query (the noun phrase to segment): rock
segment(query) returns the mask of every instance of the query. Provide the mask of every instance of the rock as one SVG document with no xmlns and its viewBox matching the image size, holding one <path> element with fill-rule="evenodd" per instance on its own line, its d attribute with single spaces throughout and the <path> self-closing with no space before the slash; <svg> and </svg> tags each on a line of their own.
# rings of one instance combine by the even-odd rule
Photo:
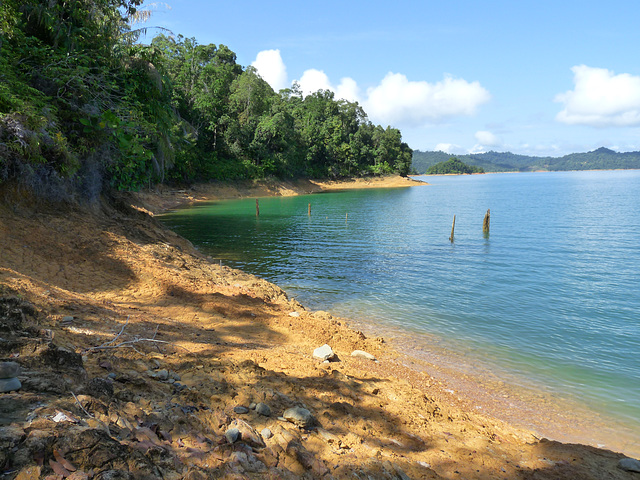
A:
<svg viewBox="0 0 640 480">
<path fill-rule="evenodd" d="M 618 467 L 626 471 L 640 473 L 640 461 L 630 458 L 623 458 L 618 462 Z"/>
<path fill-rule="evenodd" d="M 288 421 L 295 424 L 299 427 L 307 429 L 312 427 L 316 424 L 316 420 L 308 410 L 300 407 L 294 407 L 286 410 L 283 414 L 283 418 Z"/>
<path fill-rule="evenodd" d="M 239 430 L 236 428 L 231 428 L 225 432 L 225 438 L 227 439 L 228 443 L 232 444 L 239 440 L 241 435 Z"/>
<path fill-rule="evenodd" d="M 300 313 L 295 311 L 294 312 L 290 312 L 289 315 L 289 316 L 294 317 L 300 317 Z"/>
<path fill-rule="evenodd" d="M 335 435 L 328 431 L 318 427 L 317 432 L 318 434 L 322 439 L 328 443 L 332 443 L 337 445 L 339 442 L 339 438 Z"/>
<path fill-rule="evenodd" d="M 370 360 L 375 361 L 376 359 L 373 355 L 367 352 L 360 350 L 354 350 L 351 354 L 352 357 L 357 357 L 364 358 Z"/>
<path fill-rule="evenodd" d="M 165 381 L 168 380 L 169 376 L 169 372 L 165 369 L 161 369 L 163 370 L 158 370 L 155 374 L 156 378 L 161 381 Z"/>
<path fill-rule="evenodd" d="M 260 415 L 266 416 L 270 416 L 271 414 L 271 410 L 269 406 L 263 403 L 258 403 L 255 408 L 256 412 Z"/>
<path fill-rule="evenodd" d="M 335 354 L 334 353 L 332 349 L 329 345 L 326 344 L 321 347 L 316 348 L 313 353 L 313 357 L 322 361 L 329 360 L 333 358 Z"/>
<path fill-rule="evenodd" d="M 0 362 L 0 379 L 8 379 L 16 377 L 20 374 L 20 366 L 17 362 L 8 361 L 6 362 Z"/>
<path fill-rule="evenodd" d="M 5 378 L 0 380 L 0 393 L 8 392 L 18 390 L 23 386 L 18 378 Z"/>
<path fill-rule="evenodd" d="M 232 423 L 230 427 L 239 431 L 240 437 L 239 437 L 241 441 L 253 447 L 260 448 L 264 448 L 265 445 L 260 436 L 254 428 L 243 420 L 236 419 Z"/>
<path fill-rule="evenodd" d="M 251 410 L 255 410 L 257 405 L 255 402 L 251 402 L 253 403 L 250 403 L 249 408 Z"/>
<path fill-rule="evenodd" d="M 238 414 L 245 414 L 249 412 L 249 410 L 247 407 L 241 406 L 237 406 L 233 408 L 233 411 Z"/>
<path fill-rule="evenodd" d="M 265 428 L 260 432 L 261 436 L 265 439 L 268 439 L 272 437 L 273 435 L 273 434 L 269 428 Z"/>
</svg>

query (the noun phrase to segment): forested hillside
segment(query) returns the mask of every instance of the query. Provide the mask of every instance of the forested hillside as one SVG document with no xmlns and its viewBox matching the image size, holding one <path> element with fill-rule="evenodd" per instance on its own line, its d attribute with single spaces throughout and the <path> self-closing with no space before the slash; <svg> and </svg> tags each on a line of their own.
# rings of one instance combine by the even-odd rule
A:
<svg viewBox="0 0 640 480">
<path fill-rule="evenodd" d="M 0 4 L 0 182 L 15 181 L 45 195 L 95 197 L 106 188 L 134 189 L 160 182 L 182 182 L 265 177 L 333 177 L 391 173 L 407 174 L 410 169 L 412 152 L 397 129 L 373 125 L 358 104 L 335 99 L 331 91 L 320 91 L 304 97 L 296 86 L 276 93 L 251 67 L 244 68 L 236 62 L 236 54 L 225 45 L 199 45 L 197 40 L 167 34 L 157 36 L 149 46 L 137 43 L 140 32 L 131 28 L 132 22 L 146 13 L 139 11 L 142 0 L 76 0 L 72 1 L 4 0 Z"/>
<path fill-rule="evenodd" d="M 438 163 L 429 167 L 426 173 L 430 175 L 462 174 L 485 173 L 483 169 L 479 167 L 467 165 L 455 157 L 450 157 L 447 161 Z"/>
<path fill-rule="evenodd" d="M 595 170 L 602 169 L 640 169 L 640 152 L 617 152 L 604 148 L 600 148 L 592 152 L 571 154 L 560 157 L 538 157 L 519 155 L 508 152 L 501 153 L 492 151 L 480 154 L 456 155 L 455 157 L 467 164 L 476 166 L 488 172 L 531 171 Z M 426 152 L 415 150 L 413 154 L 413 169 L 420 174 L 426 173 L 431 166 L 445 161 L 452 156 L 442 151 Z"/>
</svg>

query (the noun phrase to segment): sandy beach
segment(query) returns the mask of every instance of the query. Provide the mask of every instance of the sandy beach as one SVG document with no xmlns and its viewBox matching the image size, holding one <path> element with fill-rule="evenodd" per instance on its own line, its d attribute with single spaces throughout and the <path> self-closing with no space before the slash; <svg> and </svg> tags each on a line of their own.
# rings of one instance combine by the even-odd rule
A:
<svg viewBox="0 0 640 480">
<path fill-rule="evenodd" d="M 445 376 L 415 364 L 391 346 L 389 340 L 348 326 L 353 324 L 324 312 L 307 310 L 274 284 L 214 262 L 153 218 L 154 214 L 202 200 L 314 193 L 331 189 L 405 187 L 424 183 L 400 177 L 348 182 L 275 182 L 201 185 L 182 190 L 168 189 L 123 196 L 90 208 L 65 205 L 45 206 L 15 191 L 5 190 L 0 208 L 0 359 L 19 364 L 21 389 L 0 394 L 0 464 L 5 478 L 171 478 L 206 479 L 210 478 L 541 479 L 631 479 L 639 476 L 618 466 L 625 455 L 595 447 L 547 440 L 471 407 L 468 399 L 453 394 Z M 314 357 L 314 350 L 327 344 L 335 354 L 328 362 Z"/>
</svg>

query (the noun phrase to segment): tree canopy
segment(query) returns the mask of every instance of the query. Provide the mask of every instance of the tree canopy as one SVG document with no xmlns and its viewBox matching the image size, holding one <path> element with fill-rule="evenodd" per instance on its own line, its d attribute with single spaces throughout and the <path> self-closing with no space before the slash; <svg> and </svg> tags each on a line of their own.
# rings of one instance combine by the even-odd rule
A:
<svg viewBox="0 0 640 480">
<path fill-rule="evenodd" d="M 397 129 L 372 124 L 359 104 L 337 99 L 331 91 L 319 91 L 304 97 L 297 85 L 275 93 L 253 67 L 244 68 L 237 63 L 235 54 L 227 45 L 200 45 L 195 38 L 160 34 L 148 46 L 137 43 L 137 32 L 131 28 L 131 20 L 140 14 L 141 0 L 4 0 L 0 5 L 0 182 L 17 181 L 32 188 L 94 197 L 106 188 L 133 189 L 159 182 L 276 177 L 336 177 L 391 173 L 408 174 L 413 154 Z"/>
<path fill-rule="evenodd" d="M 448 174 L 463 174 L 484 173 L 484 171 L 481 167 L 467 165 L 455 157 L 450 157 L 447 161 L 438 163 L 429 167 L 426 173 L 429 174 L 441 175 Z"/>
</svg>

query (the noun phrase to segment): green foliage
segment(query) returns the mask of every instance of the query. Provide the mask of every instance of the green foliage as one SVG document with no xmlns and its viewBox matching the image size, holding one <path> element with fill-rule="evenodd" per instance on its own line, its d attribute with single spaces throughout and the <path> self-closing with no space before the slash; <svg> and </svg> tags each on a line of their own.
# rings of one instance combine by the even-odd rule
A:
<svg viewBox="0 0 640 480">
<path fill-rule="evenodd" d="M 436 164 L 429 167 L 426 173 L 430 175 L 459 174 L 465 174 L 484 173 L 484 171 L 481 167 L 467 165 L 455 157 L 450 157 L 447 161 Z"/>
<path fill-rule="evenodd" d="M 335 99 L 332 92 L 322 91 L 303 97 L 298 86 L 275 93 L 252 66 L 244 69 L 236 63 L 236 54 L 224 45 L 199 45 L 195 39 L 158 35 L 149 46 L 135 44 L 139 31 L 131 30 L 128 20 L 135 17 L 142 0 L 1 0 L 0 5 L 0 181 L 15 180 L 31 185 L 47 183 L 66 192 L 83 188 L 88 197 L 95 198 L 99 185 L 131 191 L 156 182 L 300 176 L 335 177 L 393 173 L 407 174 L 410 168 L 411 151 L 396 128 L 373 126 L 359 104 Z"/>
</svg>

